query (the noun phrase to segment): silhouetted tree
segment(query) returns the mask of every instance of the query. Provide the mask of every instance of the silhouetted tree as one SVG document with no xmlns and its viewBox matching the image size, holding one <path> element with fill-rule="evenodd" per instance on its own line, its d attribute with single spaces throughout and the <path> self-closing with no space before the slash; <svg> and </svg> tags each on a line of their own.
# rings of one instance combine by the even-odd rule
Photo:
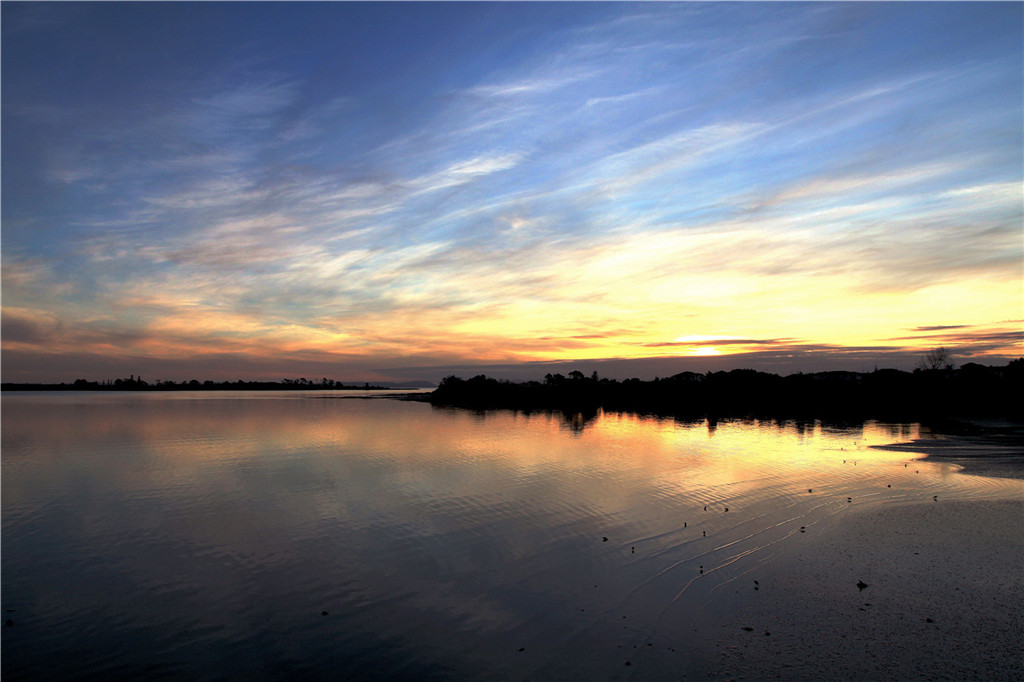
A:
<svg viewBox="0 0 1024 682">
<path fill-rule="evenodd" d="M 927 351 L 919 364 L 919 368 L 925 370 L 953 369 L 952 354 L 950 350 L 943 345 Z"/>
</svg>

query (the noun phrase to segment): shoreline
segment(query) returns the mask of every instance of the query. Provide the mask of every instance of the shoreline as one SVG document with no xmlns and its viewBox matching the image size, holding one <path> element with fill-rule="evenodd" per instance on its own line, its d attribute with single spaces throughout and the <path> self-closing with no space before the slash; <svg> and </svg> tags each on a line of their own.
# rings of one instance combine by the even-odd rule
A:
<svg viewBox="0 0 1024 682">
<path fill-rule="evenodd" d="M 922 456 L 923 460 L 951 462 L 961 467 L 960 473 L 1002 479 L 1008 495 L 1000 499 L 889 503 L 854 511 L 830 530 L 778 556 L 749 577 L 759 581 L 759 590 L 739 586 L 704 636 L 707 680 L 780 679 L 795 680 L 904 679 L 1001 681 L 1017 679 L 1022 660 L 1018 645 L 1024 635 L 1024 574 L 1019 570 L 1024 554 L 1024 486 L 1016 482 L 1024 479 L 1024 439 L 1019 425 L 977 428 L 973 434 L 938 433 L 909 442 L 870 447 Z"/>
<path fill-rule="evenodd" d="M 1011 680 L 1017 677 L 1022 658 L 1018 646 L 1024 633 L 1024 576 L 1019 569 L 1024 550 L 1024 494 L 1018 499 L 899 504 L 857 511 L 838 527 L 757 571 L 760 591 L 737 588 L 734 607 L 721 612 L 707 635 L 709 679 L 782 679 L 797 680 L 852 679 Z"/>
<path fill-rule="evenodd" d="M 874 449 L 924 455 L 925 460 L 950 462 L 961 467 L 961 473 L 1001 478 L 1024 479 L 1024 428 L 1015 425 L 1010 427 L 992 428 L 981 428 L 982 432 L 967 435 L 938 433 L 931 437 L 919 438 L 908 442 L 869 446 Z"/>
</svg>

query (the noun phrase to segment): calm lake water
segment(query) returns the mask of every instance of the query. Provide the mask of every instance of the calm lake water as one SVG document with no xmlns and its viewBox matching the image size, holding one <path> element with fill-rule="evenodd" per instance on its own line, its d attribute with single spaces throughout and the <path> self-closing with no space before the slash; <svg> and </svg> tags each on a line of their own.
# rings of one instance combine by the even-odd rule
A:
<svg viewBox="0 0 1024 682">
<path fill-rule="evenodd" d="M 916 462 L 905 454 L 866 448 L 921 436 L 919 425 L 866 423 L 852 428 L 742 421 L 688 423 L 610 413 L 592 418 L 436 409 L 424 403 L 340 398 L 338 393 L 5 393 L 2 398 L 2 604 L 9 624 L 2 631 L 2 674 L 5 681 L 22 679 L 495 679 L 677 679 L 705 672 L 710 654 L 692 643 L 703 619 L 739 600 L 759 567 L 828 529 L 857 506 L 932 499 L 988 499 L 1020 494 L 1021 482 L 960 475 L 952 465 Z"/>
</svg>

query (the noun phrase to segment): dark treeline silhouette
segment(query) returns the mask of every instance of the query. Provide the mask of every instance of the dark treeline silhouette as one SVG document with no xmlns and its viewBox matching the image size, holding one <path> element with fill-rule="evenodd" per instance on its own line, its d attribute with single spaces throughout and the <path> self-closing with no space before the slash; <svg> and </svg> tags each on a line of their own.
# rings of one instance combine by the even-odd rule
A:
<svg viewBox="0 0 1024 682">
<path fill-rule="evenodd" d="M 1004 366 L 985 366 L 971 362 L 959 368 L 917 369 L 913 373 L 889 368 L 866 373 L 833 371 L 783 376 L 747 369 L 702 373 L 684 372 L 670 377 L 644 381 L 638 379 L 614 380 L 574 371 L 567 376 L 547 374 L 543 382 L 512 383 L 479 375 L 467 380 L 449 375 L 425 399 L 435 405 L 479 409 L 507 408 L 525 411 L 548 410 L 587 414 L 602 410 L 673 416 L 736 417 L 814 417 L 836 419 L 889 418 L 935 418 L 965 416 L 1020 416 L 1019 397 L 1024 394 L 1024 359 L 1017 359 Z"/>
<path fill-rule="evenodd" d="M 126 379 L 119 378 L 100 382 L 77 379 L 72 384 L 6 383 L 0 385 L 1 390 L 78 390 L 99 391 L 108 390 L 121 391 L 244 390 L 382 390 L 393 386 L 373 385 L 368 383 L 358 384 L 347 384 L 330 379 L 309 380 L 305 378 L 287 379 L 278 382 L 270 381 L 248 381 L 242 380 L 217 382 L 208 380 L 201 382 L 195 379 L 180 382 L 168 381 L 155 381 L 151 383 L 132 375 Z"/>
</svg>

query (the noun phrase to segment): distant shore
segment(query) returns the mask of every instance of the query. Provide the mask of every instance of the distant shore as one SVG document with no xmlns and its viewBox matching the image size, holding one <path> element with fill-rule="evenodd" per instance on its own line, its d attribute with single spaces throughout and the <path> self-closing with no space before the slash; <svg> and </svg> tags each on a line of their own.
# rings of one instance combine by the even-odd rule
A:
<svg viewBox="0 0 1024 682">
<path fill-rule="evenodd" d="M 120 379 L 102 382 L 78 380 L 72 383 L 0 383 L 0 390 L 5 391 L 255 391 L 303 391 L 316 390 L 339 391 L 392 390 L 411 390 L 434 387 L 427 382 L 383 382 L 372 384 L 345 383 L 327 379 L 313 381 L 304 379 L 276 381 L 202 381 L 194 380 L 181 382 L 165 381 L 148 382 L 132 377 L 128 379 Z"/>
<path fill-rule="evenodd" d="M 1000 396 L 1024 394 L 1024 358 L 1004 366 L 990 367 L 969 363 L 961 367 L 906 372 L 889 368 L 868 373 L 846 372 L 823 372 L 783 376 L 744 369 L 703 374 L 688 372 L 649 381 L 630 379 L 621 381 L 575 372 L 545 376 L 544 381 L 514 383 L 480 375 L 467 379 L 454 376 L 445 377 L 426 400 L 435 405 L 474 409 L 557 410 L 586 413 L 600 410 L 669 416 L 719 418 L 742 417 L 786 418 L 819 418 L 833 420 L 881 419 L 914 421 L 969 417 L 1016 417 L 1015 409 Z"/>
</svg>

